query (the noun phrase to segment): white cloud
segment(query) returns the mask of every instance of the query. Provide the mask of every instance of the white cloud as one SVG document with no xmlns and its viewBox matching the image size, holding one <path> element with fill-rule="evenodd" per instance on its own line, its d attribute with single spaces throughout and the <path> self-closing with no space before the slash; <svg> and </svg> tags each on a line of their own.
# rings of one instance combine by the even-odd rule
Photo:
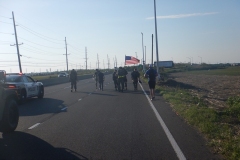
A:
<svg viewBox="0 0 240 160">
<path fill-rule="evenodd" d="M 204 16 L 209 15 L 218 14 L 218 12 L 210 12 L 208 13 L 199 13 L 185 14 L 172 15 L 162 16 L 157 16 L 157 19 L 171 19 L 182 18 L 191 17 L 200 16 Z M 149 18 L 145 18 L 148 19 L 154 19 L 154 17 L 147 17 Z"/>
</svg>

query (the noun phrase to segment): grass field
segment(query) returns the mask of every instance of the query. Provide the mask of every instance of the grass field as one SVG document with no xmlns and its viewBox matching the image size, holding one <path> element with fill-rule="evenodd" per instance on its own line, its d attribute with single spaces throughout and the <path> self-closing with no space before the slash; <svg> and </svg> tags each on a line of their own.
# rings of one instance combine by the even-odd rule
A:
<svg viewBox="0 0 240 160">
<path fill-rule="evenodd" d="M 198 74 L 213 75 L 220 75 L 235 76 L 240 76 L 240 67 L 236 67 L 238 66 L 234 67 L 230 67 L 222 69 L 203 70 L 189 71 L 186 73 L 193 74 Z"/>
</svg>

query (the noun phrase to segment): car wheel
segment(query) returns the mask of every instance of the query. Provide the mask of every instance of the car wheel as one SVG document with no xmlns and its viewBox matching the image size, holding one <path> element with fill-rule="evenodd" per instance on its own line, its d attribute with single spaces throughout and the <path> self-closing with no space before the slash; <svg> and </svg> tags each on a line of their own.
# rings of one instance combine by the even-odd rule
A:
<svg viewBox="0 0 240 160">
<path fill-rule="evenodd" d="M 20 104 L 24 104 L 25 103 L 27 98 L 26 92 L 23 88 L 23 90 L 21 90 L 20 98 L 19 102 Z"/>
<path fill-rule="evenodd" d="M 44 94 L 44 87 L 42 85 L 39 90 L 39 93 L 38 98 L 41 98 L 39 99 L 43 98 Z"/>
<path fill-rule="evenodd" d="M 11 132 L 15 130 L 18 124 L 19 116 L 18 106 L 15 100 L 13 99 L 9 99 L 7 103 L 6 104 L 3 115 L 3 117 L 0 127 L 1 125 L 0 130 L 2 132 Z"/>
</svg>

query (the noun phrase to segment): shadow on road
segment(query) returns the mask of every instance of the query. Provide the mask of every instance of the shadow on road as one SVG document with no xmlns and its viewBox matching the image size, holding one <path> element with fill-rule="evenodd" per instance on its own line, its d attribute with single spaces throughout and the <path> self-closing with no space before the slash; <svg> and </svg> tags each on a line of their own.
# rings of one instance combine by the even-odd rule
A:
<svg viewBox="0 0 240 160">
<path fill-rule="evenodd" d="M 98 90 L 96 91 L 88 92 L 76 91 L 80 93 L 85 93 L 88 95 L 82 97 L 85 97 L 89 95 L 89 93 L 97 95 L 108 96 L 118 96 L 113 94 L 108 94 L 105 92 L 103 91 L 108 91 L 109 90 L 105 90 L 101 91 L 102 90 Z M 75 93 L 75 92 L 74 91 L 74 93 Z"/>
<path fill-rule="evenodd" d="M 52 145 L 41 139 L 37 137 L 27 133 L 17 131 L 9 134 L 2 134 L 2 138 L 0 138 L 0 149 L 1 153 L 0 155 L 0 159 L 15 159 L 19 160 L 26 159 L 34 159 L 38 160 L 43 159 L 53 160 L 55 159 L 62 160 L 64 159 L 69 160 L 67 159 L 76 160 L 85 160 L 89 159 L 73 151 L 66 148 L 56 148 L 52 146 Z"/>
<path fill-rule="evenodd" d="M 48 113 L 57 113 L 61 112 L 61 109 L 67 107 L 63 104 L 64 102 L 64 101 L 57 99 L 45 98 L 41 99 L 34 98 L 30 99 L 29 99 L 27 103 L 24 104 L 19 106 L 19 115 L 22 116 L 29 116 L 40 115 Z"/>
</svg>

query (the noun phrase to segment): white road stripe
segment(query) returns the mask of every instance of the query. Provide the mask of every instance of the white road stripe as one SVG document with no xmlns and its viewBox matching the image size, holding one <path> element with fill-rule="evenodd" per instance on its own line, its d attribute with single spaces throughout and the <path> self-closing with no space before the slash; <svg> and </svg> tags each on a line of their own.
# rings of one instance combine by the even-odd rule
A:
<svg viewBox="0 0 240 160">
<path fill-rule="evenodd" d="M 184 155 L 176 142 L 174 138 L 167 127 L 165 123 L 157 111 L 155 107 L 152 102 L 143 88 L 141 84 L 138 85 L 140 85 L 142 89 L 150 104 L 150 105 L 154 112 L 156 117 L 161 125 L 170 142 L 175 152 L 180 160 L 186 160 L 185 156 Z"/>
<path fill-rule="evenodd" d="M 61 109 L 62 111 L 67 109 L 67 107 Z"/>
<path fill-rule="evenodd" d="M 32 129 L 37 127 L 37 126 L 41 124 L 42 123 L 36 123 L 36 124 L 28 128 L 28 129 Z"/>
<path fill-rule="evenodd" d="M 81 99 L 77 100 L 79 101 L 83 100 Z"/>
</svg>

